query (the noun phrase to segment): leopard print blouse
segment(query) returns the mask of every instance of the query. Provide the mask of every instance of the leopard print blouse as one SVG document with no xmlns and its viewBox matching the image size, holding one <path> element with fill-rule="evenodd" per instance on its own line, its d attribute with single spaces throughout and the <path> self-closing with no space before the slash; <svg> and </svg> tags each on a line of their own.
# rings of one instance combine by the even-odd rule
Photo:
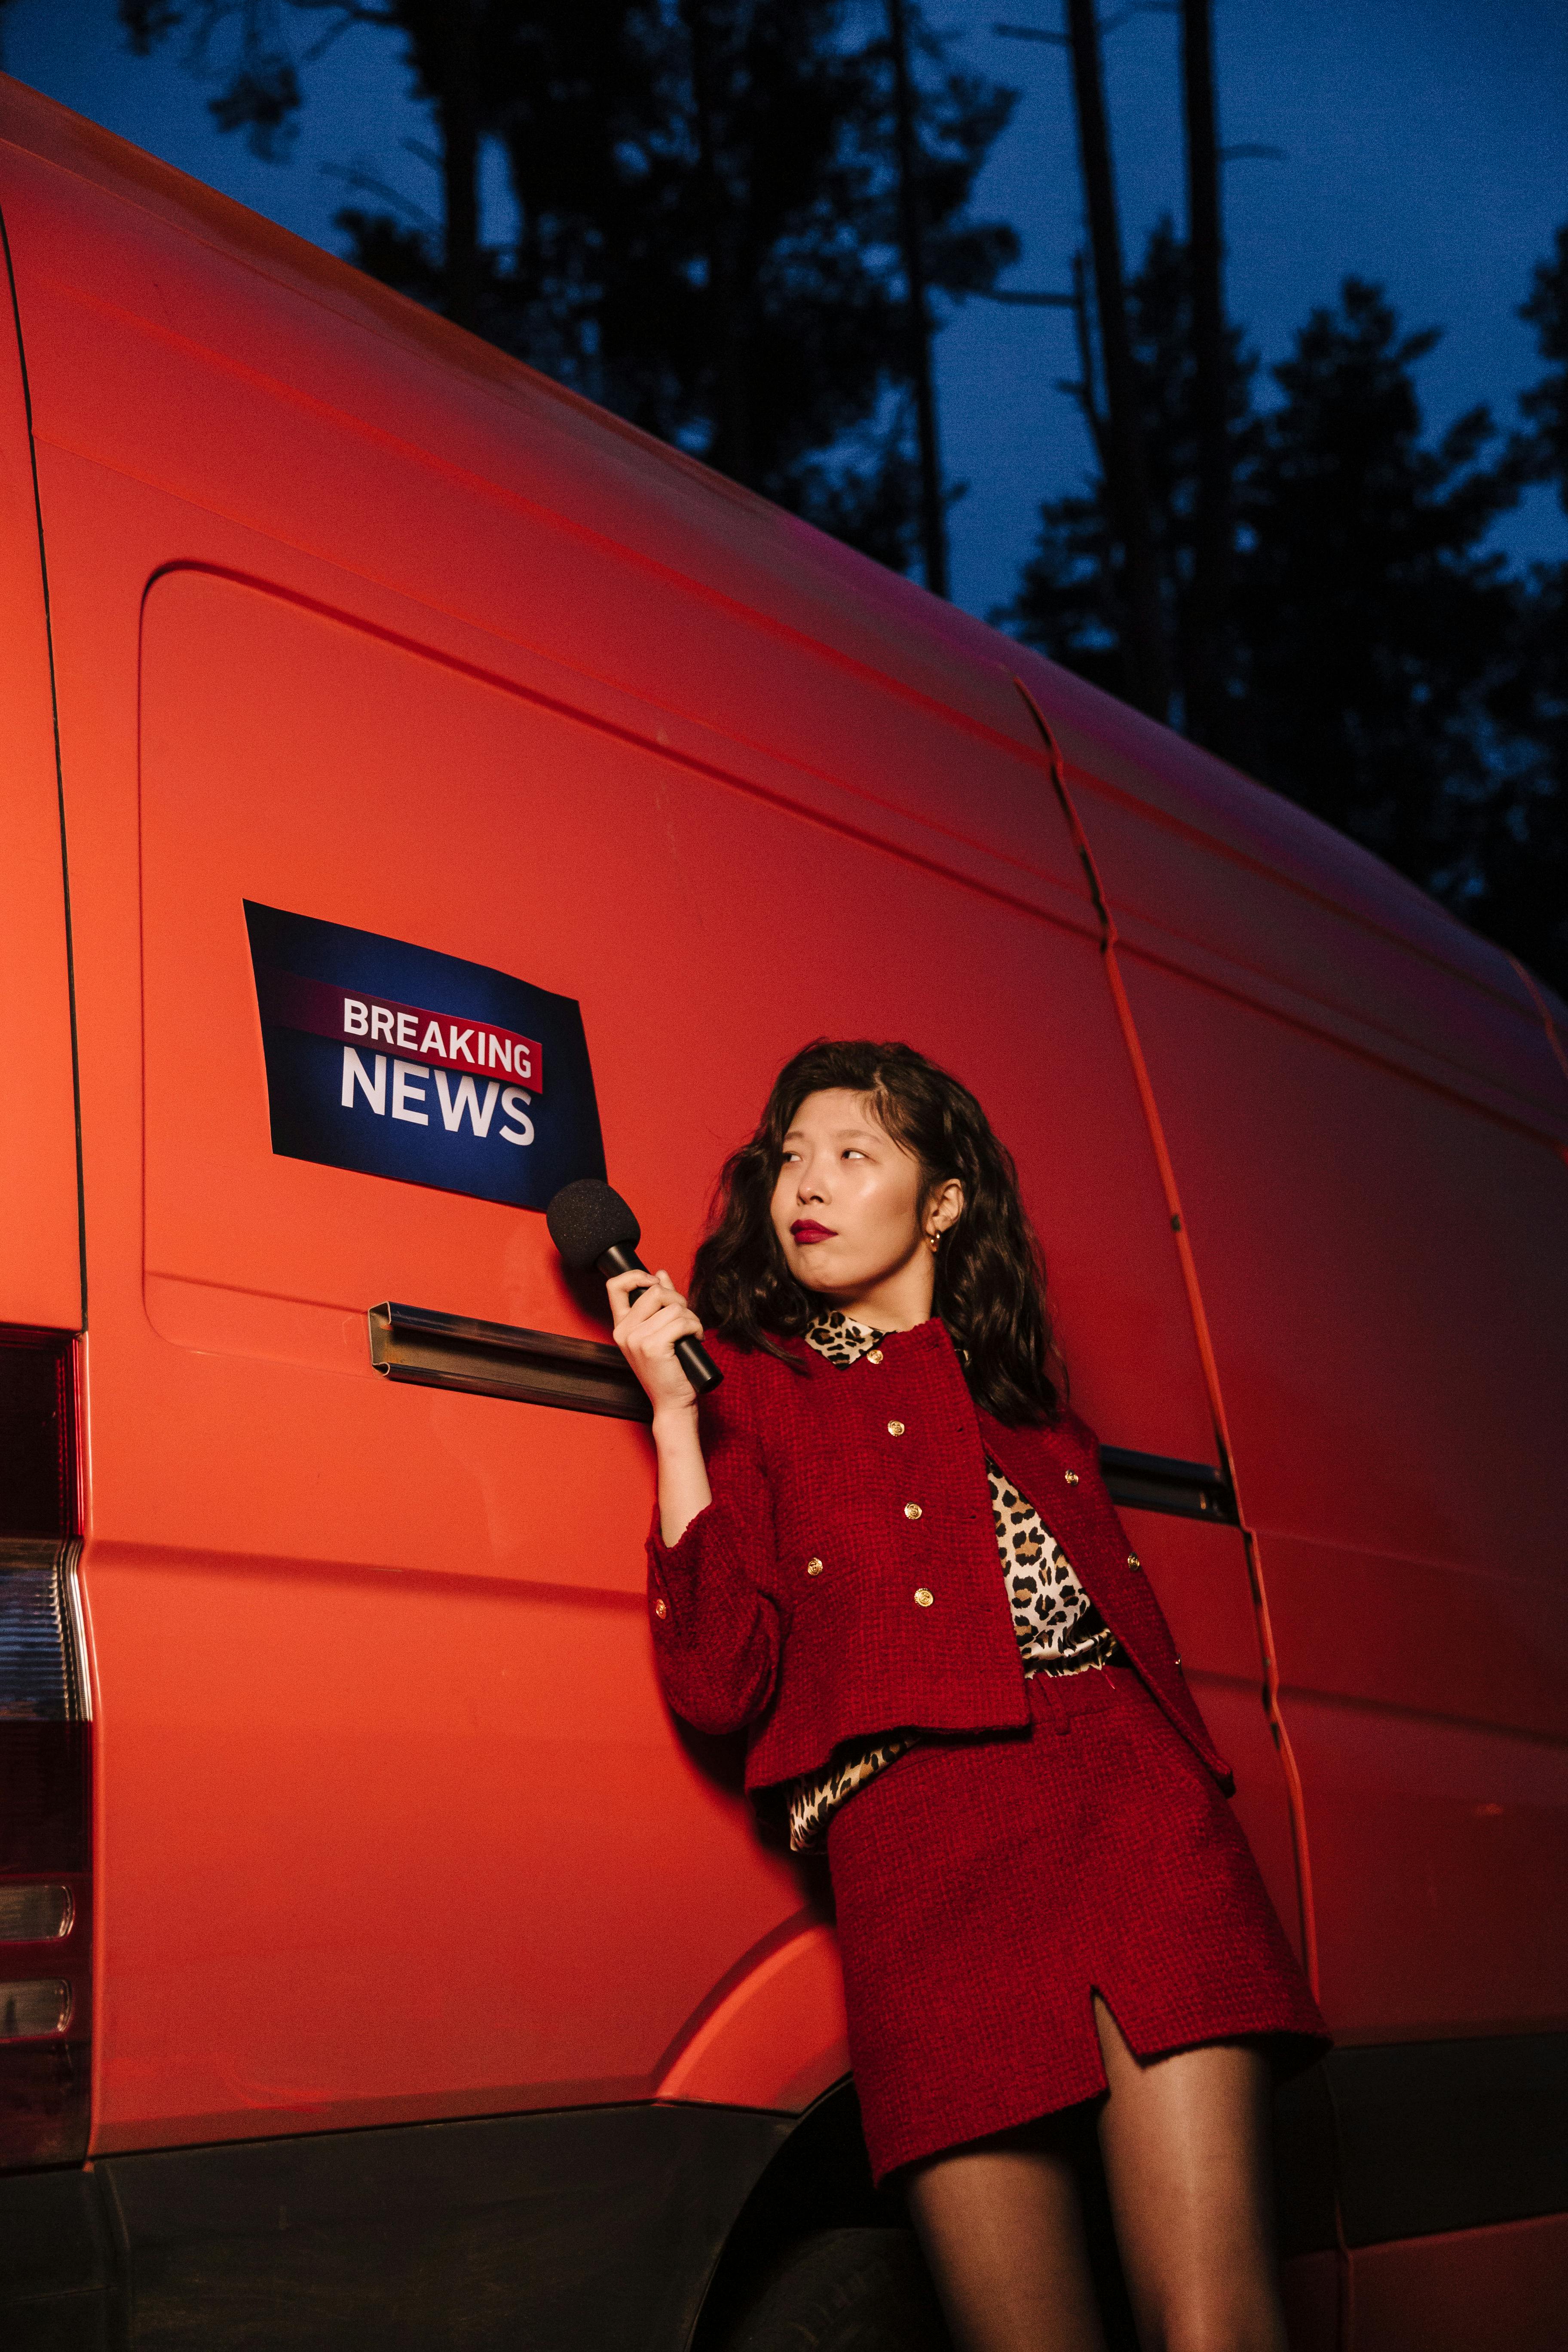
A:
<svg viewBox="0 0 1568 2352">
<path fill-rule="evenodd" d="M 1116 1637 L 1079 1583 L 1068 1560 L 1035 1511 L 988 1455 L 986 1462 L 996 1535 L 1025 1674 L 1070 1675 L 1107 1664 L 1116 1650 Z M 850 1749 L 823 1772 L 801 1778 L 791 1790 L 789 1818 L 791 1849 L 800 1852 L 820 1849 L 829 1819 L 846 1799 L 917 1743 L 914 1735 L 901 1735 Z M 805 1333 L 807 1343 L 830 1362 L 847 1369 L 886 1337 L 834 1308 L 816 1318 Z"/>
</svg>

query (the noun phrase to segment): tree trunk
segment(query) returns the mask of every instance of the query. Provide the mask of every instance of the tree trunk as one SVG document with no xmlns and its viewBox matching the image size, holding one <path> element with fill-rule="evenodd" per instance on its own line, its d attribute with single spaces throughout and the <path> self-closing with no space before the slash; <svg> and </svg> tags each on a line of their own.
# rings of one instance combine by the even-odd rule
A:
<svg viewBox="0 0 1568 2352">
<path fill-rule="evenodd" d="M 1123 287 L 1120 238 L 1094 0 L 1066 0 L 1081 164 L 1089 220 L 1108 414 L 1107 490 L 1114 525 L 1122 543 L 1125 586 L 1120 601 L 1125 615 L 1123 649 L 1130 698 L 1155 718 L 1164 719 L 1169 704 L 1168 669 L 1149 510 L 1149 499 Z"/>
<path fill-rule="evenodd" d="M 1193 575 L 1184 652 L 1185 720 L 1188 734 L 1218 751 L 1226 749 L 1227 710 L 1225 651 L 1229 615 L 1232 533 L 1222 229 L 1212 41 L 1212 0 L 1183 0 L 1183 69 L 1187 153 L 1189 256 L 1196 407 L 1197 481 Z"/>
<path fill-rule="evenodd" d="M 479 224 L 479 95 L 476 86 L 478 63 L 471 0 L 450 0 L 450 16 L 442 47 L 445 52 L 437 105 L 442 138 L 444 210 L 444 309 L 450 320 L 471 330 L 478 329 L 481 275 Z"/>
<path fill-rule="evenodd" d="M 915 395 L 920 451 L 921 542 L 925 586 L 944 598 L 949 593 L 948 554 L 932 362 L 931 322 L 924 267 L 916 152 L 913 93 L 910 70 L 904 0 L 888 0 L 888 24 L 893 69 L 900 233 L 909 317 L 910 372 Z"/>
<path fill-rule="evenodd" d="M 693 108 L 697 132 L 700 199 L 708 266 L 707 299 L 709 358 L 712 372 L 713 428 L 706 460 L 731 478 L 750 484 L 750 436 L 740 289 L 732 259 L 735 246 L 717 156 L 717 100 L 714 86 L 712 31 L 705 0 L 681 0 L 691 58 Z"/>
<path fill-rule="evenodd" d="M 1082 247 L 1076 249 L 1072 260 L 1074 331 L 1080 373 L 1079 402 L 1092 438 L 1102 476 L 1109 478 L 1110 463 L 1107 423 L 1100 404 L 1094 348 L 1094 320 L 1089 279 L 1089 263 Z"/>
</svg>

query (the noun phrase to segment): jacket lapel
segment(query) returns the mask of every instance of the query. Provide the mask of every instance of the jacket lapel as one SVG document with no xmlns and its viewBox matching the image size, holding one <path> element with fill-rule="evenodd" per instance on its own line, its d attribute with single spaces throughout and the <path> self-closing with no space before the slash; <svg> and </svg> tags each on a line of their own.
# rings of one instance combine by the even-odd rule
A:
<svg viewBox="0 0 1568 2352">
<path fill-rule="evenodd" d="M 986 1451 L 1026 1500 L 1077 1567 L 1080 1563 L 1090 1522 L 1086 1463 L 1080 1458 L 1084 1450 L 1065 1434 L 1042 1428 L 1011 1427 L 983 1412 L 979 1415 L 983 1441 Z M 1076 1483 L 1069 1483 L 1066 1475 L 1069 1469 L 1078 1472 Z"/>
</svg>

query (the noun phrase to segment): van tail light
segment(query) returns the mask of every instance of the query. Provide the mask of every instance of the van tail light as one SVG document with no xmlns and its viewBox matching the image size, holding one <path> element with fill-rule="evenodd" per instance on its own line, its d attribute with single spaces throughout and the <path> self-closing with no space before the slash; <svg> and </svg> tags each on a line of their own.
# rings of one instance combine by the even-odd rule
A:
<svg viewBox="0 0 1568 2352">
<path fill-rule="evenodd" d="M 91 2003 L 90 1707 L 77 1573 L 79 1470 L 75 1433 L 75 1342 L 68 1336 L 0 1328 L 0 2167 L 79 2161 L 87 2153 Z"/>
</svg>

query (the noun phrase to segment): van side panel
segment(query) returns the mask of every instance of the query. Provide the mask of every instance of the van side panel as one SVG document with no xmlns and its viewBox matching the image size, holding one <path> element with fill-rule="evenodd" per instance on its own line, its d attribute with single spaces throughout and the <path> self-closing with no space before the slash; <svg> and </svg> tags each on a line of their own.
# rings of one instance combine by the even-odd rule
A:
<svg viewBox="0 0 1568 2352">
<path fill-rule="evenodd" d="M 1194 1346 L 1147 1141 L 1107 1000 L 1084 889 L 996 887 L 989 872 L 934 871 L 934 862 L 846 830 L 847 794 L 790 808 L 752 785 L 758 762 L 715 738 L 703 766 L 664 749 L 651 713 L 639 741 L 529 691 L 529 663 L 484 679 L 427 651 L 206 572 L 178 569 L 155 579 L 142 610 L 141 839 L 146 1055 L 145 1275 L 149 1319 L 183 1346 L 363 1370 L 363 1311 L 384 1297 L 500 1321 L 603 1336 L 593 1292 L 574 1292 L 536 1214 L 273 1154 L 243 898 L 468 954 L 582 1001 L 611 1168 L 623 1172 L 654 1245 L 699 1225 L 714 1167 L 752 1120 L 771 1071 L 799 1039 L 834 1020 L 882 1035 L 907 1026 L 994 1071 L 1059 1281 L 1064 1338 L 1086 1413 L 1159 1454 L 1201 1461 L 1212 1449 Z M 811 908 L 828 855 L 855 897 L 856 919 L 782 920 L 792 890 Z M 386 1557 L 406 1551 L 408 1512 L 394 1496 L 368 1503 Z M 363 1498 L 332 1546 L 368 1540 Z M 493 1514 L 463 1528 L 473 1546 L 500 1541 Z M 635 900 L 657 875 L 658 919 L 638 919 Z M 1065 830 L 1042 780 L 1036 824 Z M 988 777 L 995 755 L 968 747 L 973 774 Z M 144 1508 L 188 1510 L 145 1490 Z M 365 1410 L 390 1409 L 374 1382 Z M 373 1116 L 360 1096 L 344 1121 Z"/>
<path fill-rule="evenodd" d="M 1112 1445 L 1212 1464 L 1215 1440 L 1153 1157 L 1104 983 L 1098 922 L 1029 720 L 1000 666 L 947 644 L 955 618 L 356 279 L 220 205 L 193 236 L 186 184 L 135 158 L 118 192 L 12 148 L 5 180 L 26 230 L 44 508 L 60 551 L 57 603 L 67 794 L 81 839 L 83 1118 L 95 1200 L 94 1538 L 83 1565 L 100 1664 L 99 2149 L 636 2096 L 663 2079 L 710 2010 L 816 1903 L 811 1880 L 753 1839 L 734 1751 L 686 1738 L 658 1705 L 641 1620 L 647 1441 L 628 1424 L 379 1381 L 366 1356 L 364 1310 L 381 1299 L 600 1337 L 592 1297 L 566 1286 L 537 1216 L 272 1154 L 244 898 L 474 958 L 582 1002 L 613 1173 L 637 1202 L 656 1255 L 683 1265 L 711 1174 L 785 1052 L 824 1027 L 917 1036 L 996 1105 L 1048 1248 L 1076 1401 Z M 1282 1783 L 1258 1702 L 1261 1668 L 1235 1530 L 1157 1517 L 1135 1537 L 1240 1782 L 1239 1804 L 1286 1921 L 1296 1915 Z M 815 907 L 831 860 L 836 918 L 782 925 L 782 906 Z M 744 2081 L 727 2062 L 727 2095 L 785 2096 L 764 2065 Z M 652 944 L 633 918 L 637 887 L 658 906 Z"/>
<path fill-rule="evenodd" d="M 1354 2315 L 1349 2352 L 1548 2352 L 1560 2341 L 1568 2273 L 1568 2215 L 1549 2215 L 1482 2229 L 1402 2240 L 1357 2250 L 1350 2256 L 1350 2292 Z"/>
<path fill-rule="evenodd" d="M 536 1216 L 274 1156 L 242 907 L 246 897 L 487 961 L 583 1002 L 611 1159 L 660 1256 L 684 1264 L 712 1167 L 750 1121 L 777 1059 L 824 1025 L 915 1033 L 1005 1109 L 1057 1281 L 1079 1401 L 1110 1442 L 1155 1454 L 1211 1461 L 1212 1432 L 1152 1155 L 1110 1010 L 1084 879 L 1005 674 L 969 668 L 962 713 L 849 672 L 835 656 L 665 580 L 648 596 L 688 599 L 689 638 L 748 705 L 743 735 L 595 677 L 599 653 L 562 629 L 552 654 L 521 643 L 510 606 L 463 618 L 385 583 L 383 520 L 398 518 L 398 553 L 501 538 L 481 481 L 430 477 L 383 445 L 331 550 L 310 486 L 338 478 L 338 421 L 287 404 L 260 374 L 209 380 L 201 434 L 167 445 L 168 350 L 142 353 L 134 310 L 166 299 L 122 259 L 115 314 L 64 304 L 58 281 L 102 256 L 51 250 L 41 225 L 28 281 L 49 324 L 38 396 L 44 508 L 60 551 L 57 601 L 67 793 L 79 838 L 84 1133 L 95 1201 L 94 1538 L 83 1567 L 100 1664 L 99 2148 L 637 2096 L 669 2067 L 711 1996 L 815 1899 L 798 1872 L 753 1840 L 734 1755 L 683 1738 L 658 1702 L 640 1612 L 647 1442 L 626 1424 L 381 1382 L 369 1368 L 363 1315 L 381 1297 L 599 1337 L 591 1304 L 566 1288 Z M 1232 1533 L 1182 1527 L 1180 1543 L 1139 1537 L 1205 1704 L 1222 1696 L 1252 1831 L 1288 1920 L 1293 1911 L 1281 1789 L 1257 1703 L 1259 1669 Z M 831 856 L 857 919 L 778 935 L 780 899 L 811 904 Z M 505 511 L 510 579 L 548 582 L 560 539 Z M 279 536 L 254 527 L 250 456 L 282 433 L 290 460 L 276 476 Z M 647 873 L 679 955 L 640 946 L 618 883 Z M 201 466 L 184 498 L 160 476 Z"/>
<path fill-rule="evenodd" d="M 1364 990 L 1352 1015 L 1306 978 L 1340 970 L 1346 917 L 1279 884 L 1270 936 L 1248 959 L 1218 951 L 1172 875 L 1204 861 L 1190 840 L 1173 862 L 1166 832 L 1076 777 L 1122 937 L 1122 968 L 1173 1154 L 1223 1385 L 1244 1517 L 1255 1531 L 1281 1678 L 1282 1712 L 1301 1773 L 1325 2010 L 1349 2041 L 1540 2030 L 1568 2014 L 1568 1606 L 1557 1521 L 1561 1440 L 1568 1417 L 1568 1107 L 1534 1008 L 1513 1004 L 1503 960 L 1495 991 L 1458 970 L 1429 964 L 1417 989 L 1407 950 L 1372 930 L 1355 947 Z M 1201 899 L 1244 896 L 1237 867 L 1210 851 Z M 1426 1036 L 1411 1038 L 1411 1007 L 1425 998 Z"/>
<path fill-rule="evenodd" d="M 601 1330 L 566 1286 L 537 1215 L 274 1155 L 241 904 L 245 896 L 471 955 L 582 999 L 614 1171 L 643 1211 L 656 1254 L 681 1263 L 723 1146 L 747 1128 L 775 1062 L 811 1028 L 914 1029 L 1011 1109 L 1027 1184 L 1058 1258 L 1069 1349 L 1088 1410 L 1133 1446 L 1201 1460 L 1210 1442 L 1173 1252 L 1084 898 L 981 887 L 844 828 L 841 802 L 808 813 L 752 788 L 742 748 L 712 741 L 703 766 L 574 713 L 515 685 L 318 609 L 358 591 L 319 572 L 317 605 L 170 562 L 172 531 L 223 551 L 211 523 L 129 495 L 123 516 L 142 545 L 140 853 L 145 1087 L 143 1266 L 111 1270 L 118 1357 L 101 1392 L 92 1591 L 103 1681 L 101 2148 L 637 2096 L 652 2091 L 721 1982 L 813 1903 L 811 1879 L 753 1841 L 732 1750 L 676 1736 L 657 1698 L 642 1615 L 647 1440 L 626 1424 L 380 1382 L 368 1367 L 363 1313 L 382 1296 L 554 1329 Z M 1237 1763 L 1286 1916 L 1292 1910 L 1281 1792 L 1263 1727 L 1244 1570 L 1229 1530 L 1181 1525 L 1147 1535 L 1149 1568 L 1237 1727 Z M 137 651 L 136 606 L 90 598 L 70 614 L 71 676 L 89 702 Z M 779 905 L 812 906 L 827 850 L 853 921 L 782 926 Z M 809 2097 L 761 2069 L 727 2096 Z M 73 466 L 50 473 L 61 514 L 82 515 Z M 632 918 L 639 891 L 660 910 L 651 931 Z"/>
<path fill-rule="evenodd" d="M 1152 968 L 1134 965 L 1130 991 L 1163 1093 L 1228 1401 L 1243 1504 L 1258 1533 L 1282 1675 L 1283 1711 L 1303 1774 L 1326 2005 L 1336 2024 L 1364 2035 L 1544 2027 L 1568 2014 L 1568 1605 L 1554 1516 L 1562 1433 L 1568 1423 L 1568 1167 L 1552 1141 Z"/>
<path fill-rule="evenodd" d="M 0 287 L 0 711 L 4 711 L 4 744 L 0 758 L 0 1006 L 4 1007 L 5 1076 L 0 1111 L 0 1322 L 72 1330 L 83 1323 L 73 1055 L 60 802 L 56 761 L 48 635 L 25 382 L 16 341 L 8 257 Z"/>
</svg>

